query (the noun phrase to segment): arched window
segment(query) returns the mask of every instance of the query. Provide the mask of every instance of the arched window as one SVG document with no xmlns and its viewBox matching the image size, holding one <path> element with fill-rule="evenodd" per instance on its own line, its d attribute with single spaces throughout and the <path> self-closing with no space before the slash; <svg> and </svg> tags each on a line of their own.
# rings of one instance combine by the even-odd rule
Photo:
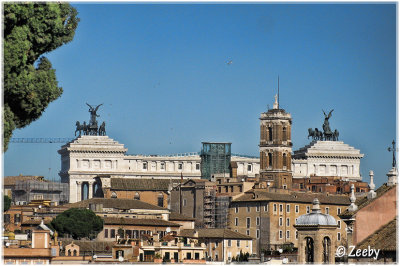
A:
<svg viewBox="0 0 400 266">
<path fill-rule="evenodd" d="M 283 166 L 285 169 L 287 166 L 287 156 L 284 152 L 282 160 Z"/>
<path fill-rule="evenodd" d="M 330 263 L 330 256 L 331 246 L 331 242 L 329 238 L 330 237 L 324 237 L 323 244 L 323 262 L 326 263 Z"/>
<path fill-rule="evenodd" d="M 272 127 L 268 127 L 268 141 L 272 141 L 273 140 L 273 136 Z"/>
<path fill-rule="evenodd" d="M 68 256 L 71 256 L 71 250 L 69 248 L 68 252 Z"/>
<path fill-rule="evenodd" d="M 287 141 L 287 132 L 286 127 L 283 127 L 282 138 L 283 141 Z"/>
<path fill-rule="evenodd" d="M 136 200 L 140 200 L 140 195 L 137 191 L 134 196 L 135 201 Z"/>
<path fill-rule="evenodd" d="M 73 252 L 73 256 L 77 256 L 77 250 L 74 250 Z"/>
<path fill-rule="evenodd" d="M 273 158 L 271 157 L 273 157 L 272 153 L 268 153 L 268 167 L 272 167 Z"/>
<path fill-rule="evenodd" d="M 310 237 L 306 237 L 305 240 L 306 243 L 305 248 L 305 253 L 306 263 L 313 263 L 314 261 L 314 242 L 312 238 Z"/>
</svg>

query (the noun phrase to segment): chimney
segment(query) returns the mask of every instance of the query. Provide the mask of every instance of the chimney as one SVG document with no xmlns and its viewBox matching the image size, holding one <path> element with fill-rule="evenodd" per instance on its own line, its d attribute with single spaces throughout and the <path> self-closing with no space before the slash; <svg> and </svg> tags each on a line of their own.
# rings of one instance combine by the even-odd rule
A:
<svg viewBox="0 0 400 266">
<path fill-rule="evenodd" d="M 376 192 L 374 191 L 375 187 L 375 185 L 373 181 L 373 178 L 374 174 L 372 170 L 369 171 L 370 178 L 370 182 L 369 186 L 370 190 L 367 195 L 367 198 L 370 199 L 375 198 L 376 196 Z"/>
<path fill-rule="evenodd" d="M 351 192 L 350 201 L 351 203 L 349 207 L 348 208 L 349 211 L 356 211 L 358 208 L 356 204 L 355 205 L 356 198 L 354 192 L 354 184 L 352 184 L 351 187 Z"/>
<path fill-rule="evenodd" d="M 398 175 L 396 167 L 392 167 L 392 169 L 388 172 L 387 177 L 388 175 L 388 180 L 387 185 L 389 186 L 393 186 L 397 184 L 397 177 Z"/>
</svg>

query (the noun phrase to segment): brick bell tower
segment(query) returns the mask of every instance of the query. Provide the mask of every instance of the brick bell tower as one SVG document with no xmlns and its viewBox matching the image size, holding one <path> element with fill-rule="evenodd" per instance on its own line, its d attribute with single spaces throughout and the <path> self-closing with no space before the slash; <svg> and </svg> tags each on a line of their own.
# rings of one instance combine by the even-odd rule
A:
<svg viewBox="0 0 400 266">
<path fill-rule="evenodd" d="M 261 113 L 260 120 L 260 179 L 268 182 L 270 187 L 285 189 L 292 189 L 291 157 L 292 148 L 291 135 L 291 128 L 292 120 L 291 115 L 284 110 L 279 108 L 278 96 L 276 94 L 273 109 L 269 109 L 267 112 Z"/>
</svg>

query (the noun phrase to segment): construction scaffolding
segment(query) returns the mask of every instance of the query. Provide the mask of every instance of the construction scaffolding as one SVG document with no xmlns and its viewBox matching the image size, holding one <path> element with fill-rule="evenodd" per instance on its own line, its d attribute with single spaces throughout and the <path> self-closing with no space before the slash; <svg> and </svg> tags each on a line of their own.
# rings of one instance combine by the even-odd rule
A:
<svg viewBox="0 0 400 266">
<path fill-rule="evenodd" d="M 14 188 L 13 193 L 13 200 L 16 204 L 20 203 L 24 203 L 26 204 L 34 200 L 48 200 L 52 202 L 59 204 L 68 203 L 69 193 L 69 188 L 68 184 L 64 183 L 52 182 L 41 181 L 31 180 L 25 181 L 17 181 Z"/>
<path fill-rule="evenodd" d="M 223 142 L 202 142 L 202 149 L 200 154 L 201 160 L 201 173 L 202 179 L 206 179 L 210 180 L 214 174 L 230 174 L 231 149 L 231 143 Z"/>
<path fill-rule="evenodd" d="M 228 226 L 228 222 L 229 206 L 231 201 L 231 197 L 229 196 L 219 196 L 215 197 L 215 228 L 225 228 Z"/>
</svg>

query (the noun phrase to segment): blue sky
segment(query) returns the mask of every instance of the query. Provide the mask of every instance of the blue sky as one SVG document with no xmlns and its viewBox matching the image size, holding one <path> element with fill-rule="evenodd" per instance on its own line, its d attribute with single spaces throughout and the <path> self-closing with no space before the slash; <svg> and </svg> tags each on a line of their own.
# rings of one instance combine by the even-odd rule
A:
<svg viewBox="0 0 400 266">
<path fill-rule="evenodd" d="M 51 60 L 64 94 L 51 104 L 40 119 L 23 129 L 15 131 L 13 137 L 74 137 L 75 121 L 89 121 L 87 103 L 94 105 L 104 103 L 99 110 L 99 121 L 107 121 L 107 135 L 128 147 L 128 154 L 169 154 L 200 151 L 202 141 L 232 141 L 232 152 L 259 156 L 259 114 L 272 106 L 277 89 L 277 77 L 280 76 L 280 105 L 293 117 L 292 132 L 293 151 L 307 144 L 307 128 L 322 128 L 324 117 L 322 111 L 334 109 L 330 122 L 331 128 L 340 130 L 340 140 L 360 150 L 365 155 L 361 162 L 361 173 L 365 181 L 369 181 L 368 170 L 375 170 L 375 184 L 379 185 L 387 180 L 386 174 L 391 168 L 392 156 L 387 150 L 396 134 L 396 4 L 225 4 L 113 4 L 73 3 L 79 12 L 80 22 L 73 41 L 46 55 Z M 62 144 L 11 144 L 4 156 L 4 175 L 43 175 L 49 179 L 59 179 L 60 157 L 57 152 Z M 230 66 L 225 63 L 230 60 L 234 61 Z"/>
</svg>

